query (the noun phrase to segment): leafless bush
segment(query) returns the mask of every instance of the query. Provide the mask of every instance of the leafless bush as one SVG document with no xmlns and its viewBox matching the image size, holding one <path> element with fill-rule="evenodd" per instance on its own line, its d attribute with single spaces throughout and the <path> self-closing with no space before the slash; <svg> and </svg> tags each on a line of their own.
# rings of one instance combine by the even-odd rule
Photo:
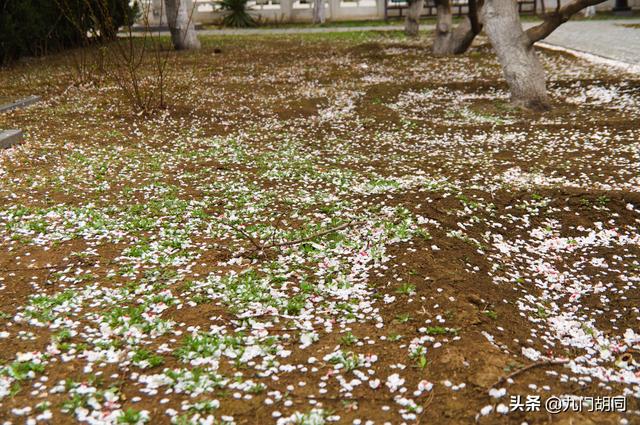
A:
<svg viewBox="0 0 640 425">
<path fill-rule="evenodd" d="M 82 48 L 69 51 L 69 65 L 77 83 L 84 85 L 90 83 L 100 84 L 104 81 L 117 86 L 124 97 L 134 110 L 144 113 L 167 107 L 167 77 L 170 70 L 171 48 L 167 42 L 163 42 L 160 32 L 152 29 L 148 19 L 150 5 L 138 3 L 141 16 L 141 25 L 135 28 L 133 19 L 128 20 L 122 30 L 114 23 L 107 6 L 107 0 L 79 0 L 85 4 L 82 16 L 74 12 L 78 9 L 69 7 L 69 0 L 56 0 L 63 16 L 79 28 L 83 28 L 80 24 L 85 18 L 100 22 L 91 33 L 83 34 Z"/>
</svg>

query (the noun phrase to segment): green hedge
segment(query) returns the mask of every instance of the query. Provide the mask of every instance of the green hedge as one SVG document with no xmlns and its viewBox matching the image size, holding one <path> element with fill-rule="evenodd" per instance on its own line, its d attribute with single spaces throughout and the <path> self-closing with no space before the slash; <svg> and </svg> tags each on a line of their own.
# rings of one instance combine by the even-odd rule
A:
<svg viewBox="0 0 640 425">
<path fill-rule="evenodd" d="M 4 64 L 21 56 L 35 56 L 57 51 L 64 48 L 79 46 L 86 42 L 86 37 L 82 34 L 99 32 L 101 41 L 115 37 L 117 28 L 134 18 L 136 6 L 131 7 L 128 0 L 0 0 L 0 63 Z"/>
</svg>

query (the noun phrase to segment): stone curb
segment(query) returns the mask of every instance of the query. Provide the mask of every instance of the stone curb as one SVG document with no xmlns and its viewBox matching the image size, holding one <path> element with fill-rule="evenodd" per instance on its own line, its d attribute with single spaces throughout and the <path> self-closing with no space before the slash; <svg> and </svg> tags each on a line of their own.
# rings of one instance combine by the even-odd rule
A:
<svg viewBox="0 0 640 425">
<path fill-rule="evenodd" d="M 9 130 L 0 130 L 0 148 L 3 149 L 9 148 L 21 142 L 23 138 L 23 134 L 22 130 L 16 129 Z"/>
<path fill-rule="evenodd" d="M 0 105 L 0 113 L 4 112 L 8 112 L 12 110 L 24 107 L 29 106 L 41 100 L 40 96 L 33 95 L 31 96 L 8 103 Z"/>
<path fill-rule="evenodd" d="M 598 65 L 610 67 L 622 70 L 631 73 L 640 74 L 640 65 L 633 64 L 601 56 L 591 53 L 564 47 L 541 41 L 536 43 L 536 46 L 553 51 L 559 51 L 564 52 Z"/>
<path fill-rule="evenodd" d="M 23 132 L 19 129 L 0 130 L 0 149 L 6 149 L 22 142 L 23 138 Z M 41 96 L 33 95 L 25 98 L 1 105 L 0 106 L 0 113 L 7 112 L 32 105 L 41 100 Z"/>
</svg>

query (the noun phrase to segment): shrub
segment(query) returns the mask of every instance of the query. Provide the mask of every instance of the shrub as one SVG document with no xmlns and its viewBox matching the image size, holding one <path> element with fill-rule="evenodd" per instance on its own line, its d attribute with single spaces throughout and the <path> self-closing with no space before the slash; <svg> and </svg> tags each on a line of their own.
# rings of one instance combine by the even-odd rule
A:
<svg viewBox="0 0 640 425">
<path fill-rule="evenodd" d="M 231 27 L 251 27 L 256 25 L 256 22 L 253 18 L 247 11 L 247 0 L 221 0 L 220 5 L 223 11 L 226 11 L 226 15 L 223 19 L 223 25 Z"/>
<path fill-rule="evenodd" d="M 135 15 L 138 6 L 131 6 L 128 0 L 0 0 L 0 65 L 22 56 L 37 56 L 69 47 L 76 47 L 85 44 L 87 32 L 93 35 L 92 41 L 101 41 L 113 39 L 116 35 L 119 27 L 131 21 Z"/>
</svg>

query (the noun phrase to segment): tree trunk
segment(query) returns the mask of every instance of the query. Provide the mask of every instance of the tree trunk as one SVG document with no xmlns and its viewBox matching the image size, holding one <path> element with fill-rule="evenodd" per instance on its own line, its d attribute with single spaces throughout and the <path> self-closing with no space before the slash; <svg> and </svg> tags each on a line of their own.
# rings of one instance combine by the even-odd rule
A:
<svg viewBox="0 0 640 425">
<path fill-rule="evenodd" d="M 325 17 L 325 13 L 324 0 L 314 0 L 313 17 L 313 23 L 316 24 L 324 24 L 326 19 Z"/>
<path fill-rule="evenodd" d="M 409 0 L 408 5 L 407 13 L 405 23 L 405 33 L 407 36 L 414 37 L 418 36 L 420 16 L 424 5 L 424 0 Z"/>
<path fill-rule="evenodd" d="M 486 0 L 481 13 L 485 31 L 488 36 L 500 62 L 506 80 L 510 89 L 512 103 L 518 106 L 535 110 L 547 110 L 551 107 L 547 94 L 544 70 L 536 55 L 530 38 L 524 33 L 519 17 L 515 0 Z"/>
<path fill-rule="evenodd" d="M 192 19 L 191 9 L 191 0 L 164 0 L 165 4 L 167 19 L 173 45 L 176 50 L 186 50 L 199 49 L 200 45 Z"/>
<path fill-rule="evenodd" d="M 452 15 L 449 0 L 441 0 L 436 2 L 437 15 L 437 19 L 432 50 L 433 54 L 437 56 L 443 56 L 464 53 L 470 46 L 477 33 L 473 31 L 471 20 L 467 17 L 454 29 L 452 23 Z"/>
</svg>

